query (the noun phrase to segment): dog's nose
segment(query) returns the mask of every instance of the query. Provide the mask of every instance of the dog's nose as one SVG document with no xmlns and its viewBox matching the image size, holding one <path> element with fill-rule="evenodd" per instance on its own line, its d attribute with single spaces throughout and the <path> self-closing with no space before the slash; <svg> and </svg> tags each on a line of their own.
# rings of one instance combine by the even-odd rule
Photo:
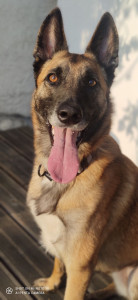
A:
<svg viewBox="0 0 138 300">
<path fill-rule="evenodd" d="M 76 124 L 80 122 L 82 118 L 82 112 L 80 107 L 78 106 L 80 105 L 74 105 L 64 104 L 65 103 L 61 104 L 57 112 L 59 120 L 63 123 L 67 125 L 71 125 Z"/>
</svg>

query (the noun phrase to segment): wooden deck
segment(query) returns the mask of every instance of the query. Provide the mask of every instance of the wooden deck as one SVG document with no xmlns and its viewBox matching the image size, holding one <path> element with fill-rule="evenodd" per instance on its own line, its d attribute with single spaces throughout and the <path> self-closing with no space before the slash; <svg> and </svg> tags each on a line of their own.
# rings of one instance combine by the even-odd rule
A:
<svg viewBox="0 0 138 300">
<path fill-rule="evenodd" d="M 0 132 L 0 221 L 1 225 L 0 236 L 0 253 L 1 257 L 0 268 L 0 299 L 20 300 L 25 299 L 35 299 L 58 300 L 63 299 L 64 289 L 62 288 L 54 293 L 52 293 L 45 295 L 39 293 L 44 291 L 38 291 L 39 294 L 34 294 L 33 285 L 34 280 L 40 277 L 48 277 L 52 270 L 53 260 L 48 254 L 47 256 L 39 243 L 39 231 L 26 205 L 26 193 L 31 172 L 33 159 L 33 138 L 32 129 L 25 126 L 24 128 L 14 129 L 4 132 Z M 99 278 L 95 280 L 95 288 L 101 288 L 107 283 L 106 278 Z M 12 292 L 11 294 L 7 294 L 6 290 L 9 286 L 11 288 L 7 292 Z M 29 289 L 27 294 L 25 294 L 25 290 L 28 286 Z"/>
</svg>

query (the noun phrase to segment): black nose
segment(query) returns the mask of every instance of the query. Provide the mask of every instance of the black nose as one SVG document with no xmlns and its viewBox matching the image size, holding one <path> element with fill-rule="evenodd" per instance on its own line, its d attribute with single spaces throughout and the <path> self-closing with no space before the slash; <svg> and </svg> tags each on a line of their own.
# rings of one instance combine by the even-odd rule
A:
<svg viewBox="0 0 138 300">
<path fill-rule="evenodd" d="M 62 103 L 58 109 L 57 113 L 59 120 L 63 123 L 67 125 L 71 125 L 76 124 L 80 122 L 82 118 L 82 112 L 80 107 L 78 106 L 80 105 L 71 105 L 64 103 L 63 104 Z"/>
</svg>

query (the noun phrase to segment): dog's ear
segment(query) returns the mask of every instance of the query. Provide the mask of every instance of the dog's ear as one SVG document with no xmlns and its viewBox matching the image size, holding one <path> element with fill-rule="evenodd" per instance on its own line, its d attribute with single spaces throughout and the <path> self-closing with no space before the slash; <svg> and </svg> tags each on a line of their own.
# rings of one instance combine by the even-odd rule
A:
<svg viewBox="0 0 138 300">
<path fill-rule="evenodd" d="M 42 24 L 39 31 L 36 44 L 33 55 L 34 55 L 35 60 L 34 65 L 34 70 L 35 76 L 36 78 L 38 74 L 42 65 L 47 59 L 51 59 L 54 54 L 55 53 L 61 50 L 68 50 L 66 39 L 64 32 L 62 17 L 61 13 L 59 9 L 60 8 L 55 8 L 46 18 Z"/>
<path fill-rule="evenodd" d="M 110 75 L 111 83 L 114 76 L 114 73 L 115 69 L 118 65 L 118 58 L 119 42 L 117 30 L 113 19 L 111 15 L 107 11 L 103 16 L 100 21 L 86 49 L 86 52 L 93 52 L 96 57 L 99 63 L 104 67 L 107 72 L 107 75 Z"/>
</svg>

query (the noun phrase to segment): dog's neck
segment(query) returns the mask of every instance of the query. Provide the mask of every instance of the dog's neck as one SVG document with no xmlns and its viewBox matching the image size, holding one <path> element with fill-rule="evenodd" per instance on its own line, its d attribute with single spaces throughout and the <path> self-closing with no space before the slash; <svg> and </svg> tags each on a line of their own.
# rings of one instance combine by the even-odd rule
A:
<svg viewBox="0 0 138 300">
<path fill-rule="evenodd" d="M 90 165 L 93 159 L 92 154 L 90 154 L 86 157 L 84 157 L 80 164 L 80 167 L 78 172 L 77 175 L 78 176 Z M 41 169 L 42 169 L 42 165 L 41 163 L 38 167 L 38 175 L 39 177 L 43 177 L 45 176 L 49 181 L 53 181 L 53 179 L 52 179 L 50 174 L 45 168 L 43 172 Z"/>
</svg>

